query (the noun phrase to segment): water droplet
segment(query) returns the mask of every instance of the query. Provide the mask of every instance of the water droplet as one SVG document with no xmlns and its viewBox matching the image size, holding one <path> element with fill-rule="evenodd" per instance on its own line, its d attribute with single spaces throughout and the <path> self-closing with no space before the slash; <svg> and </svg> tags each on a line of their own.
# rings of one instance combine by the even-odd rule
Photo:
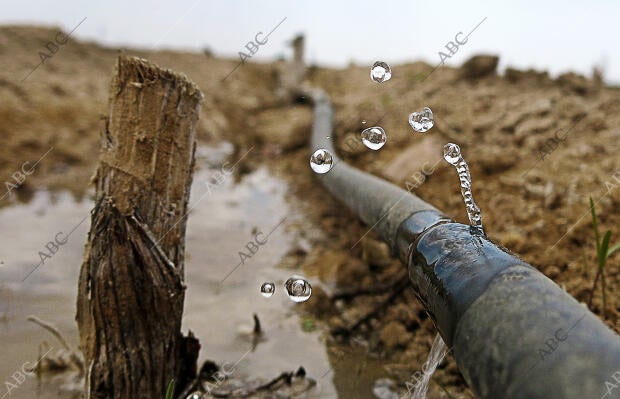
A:
<svg viewBox="0 0 620 399">
<path fill-rule="evenodd" d="M 476 227 L 484 234 L 481 219 L 481 213 L 480 209 L 475 202 L 471 190 L 471 176 L 468 166 L 461 153 L 459 146 L 453 143 L 449 143 L 444 146 L 444 159 L 449 163 L 455 166 L 459 178 L 461 191 L 470 223 L 470 225 Z"/>
<path fill-rule="evenodd" d="M 453 165 L 456 165 L 461 157 L 460 147 L 457 145 L 453 143 L 447 143 L 443 148 L 444 159 L 449 163 Z"/>
<path fill-rule="evenodd" d="M 366 120 L 362 120 L 362 122 L 361 123 L 365 125 L 367 122 Z"/>
<path fill-rule="evenodd" d="M 312 155 L 310 159 L 310 165 L 313 171 L 317 173 L 322 174 L 326 173 L 330 171 L 333 165 L 333 159 L 332 155 L 328 150 L 324 149 L 317 149 Z"/>
<path fill-rule="evenodd" d="M 390 79 L 392 75 L 391 71 L 391 67 L 386 63 L 381 61 L 377 61 L 372 66 L 370 74 L 370 78 L 374 81 L 380 83 L 384 82 Z"/>
<path fill-rule="evenodd" d="M 285 287 L 288 295 L 291 300 L 295 302 L 303 302 L 309 299 L 311 295 L 312 288 L 309 282 L 303 278 L 298 276 L 294 276 L 285 281 Z"/>
<path fill-rule="evenodd" d="M 261 295 L 267 298 L 272 297 L 275 291 L 275 284 L 271 282 L 266 282 L 262 284 L 261 289 Z"/>
<path fill-rule="evenodd" d="M 365 146 L 373 150 L 377 150 L 383 147 L 387 140 L 387 135 L 383 128 L 379 127 L 371 127 L 363 130 L 361 134 L 362 141 Z"/>
<path fill-rule="evenodd" d="M 195 392 L 194 392 L 189 395 L 188 395 L 186 399 L 202 399 L 203 397 L 202 393 L 201 393 L 197 391 Z"/>
<path fill-rule="evenodd" d="M 410 114 L 409 119 L 409 123 L 416 132 L 423 133 L 431 129 L 434 125 L 434 119 L 432 110 L 428 107 L 424 107 L 421 112 L 414 112 Z"/>
</svg>

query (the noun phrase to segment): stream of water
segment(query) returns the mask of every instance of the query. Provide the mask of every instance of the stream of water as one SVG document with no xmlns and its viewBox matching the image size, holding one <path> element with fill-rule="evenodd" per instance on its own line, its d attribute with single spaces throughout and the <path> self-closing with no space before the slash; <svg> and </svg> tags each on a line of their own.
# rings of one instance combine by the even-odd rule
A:
<svg viewBox="0 0 620 399">
<path fill-rule="evenodd" d="M 412 396 L 411 399 L 425 399 L 427 394 L 431 378 L 438 366 L 445 357 L 449 351 L 449 350 L 439 333 L 435 338 L 426 361 L 425 362 L 422 368 L 422 378 L 417 383 Z"/>
</svg>

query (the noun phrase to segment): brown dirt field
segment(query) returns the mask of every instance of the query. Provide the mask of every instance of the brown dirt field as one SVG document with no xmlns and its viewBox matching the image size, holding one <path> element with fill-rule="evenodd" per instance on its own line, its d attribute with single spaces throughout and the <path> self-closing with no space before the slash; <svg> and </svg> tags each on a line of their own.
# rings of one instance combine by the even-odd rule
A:
<svg viewBox="0 0 620 399">
<path fill-rule="evenodd" d="M 308 72 L 308 84 L 328 90 L 336 109 L 335 131 L 340 142 L 348 135 L 355 135 L 378 120 L 389 136 L 387 144 L 378 152 L 366 150 L 343 157 L 361 169 L 387 178 L 404 188 L 425 161 L 436 167 L 415 193 L 458 221 L 467 222 L 455 170 L 441 159 L 441 146 L 450 141 L 459 144 L 472 172 L 474 196 L 483 213 L 486 234 L 541 270 L 580 301 L 587 303 L 596 272 L 596 254 L 588 202 L 591 195 L 595 202 L 601 231 L 612 230 L 612 243 L 620 242 L 620 156 L 620 90 L 602 85 L 599 80 L 568 74 L 553 80 L 541 71 L 511 71 L 503 75 L 489 74 L 473 80 L 464 77 L 462 69 L 443 66 L 423 81 L 434 66 L 422 63 L 393 65 L 393 79 L 381 85 L 369 81 L 369 66 L 352 66 L 340 70 L 311 67 Z M 52 146 L 52 150 L 16 192 L 21 200 L 27 200 L 34 188 L 69 189 L 77 196 L 84 196 L 97 159 L 100 115 L 106 112 L 107 88 L 118 52 L 140 56 L 189 76 L 205 94 L 198 130 L 201 142 L 233 141 L 238 155 L 254 145 L 260 150 L 251 152 L 241 169 L 247 171 L 263 163 L 290 183 L 290 200 L 312 223 L 298 226 L 316 246 L 311 253 L 292 253 L 289 260 L 302 263 L 306 272 L 320 277 L 323 283 L 305 309 L 321 315 L 329 327 L 353 320 L 371 309 L 384 296 L 362 297 L 333 305 L 321 292 L 343 288 L 368 287 L 389 280 L 403 268 L 400 262 L 386 257 L 385 250 L 370 234 L 353 251 L 349 249 L 368 229 L 325 192 L 308 165 L 311 107 L 281 104 L 274 93 L 284 63 L 245 64 L 222 82 L 239 61 L 219 59 L 203 54 L 164 51 L 150 52 L 104 48 L 96 44 L 71 40 L 22 82 L 39 61 L 38 52 L 58 32 L 54 29 L 10 26 L 0 28 L 0 138 L 0 175 L 5 183 L 24 161 L 34 162 Z M 387 371 L 402 383 L 424 360 L 436 331 L 410 290 L 358 331 L 368 342 L 371 355 L 386 357 L 392 364 Z M 616 253 L 607 263 L 607 309 L 603 309 L 599 283 L 591 309 L 616 331 L 620 333 L 619 258 Z M 433 378 L 452 393 L 468 393 L 451 358 Z M 435 114 L 435 128 L 424 134 L 414 133 L 406 121 L 409 113 L 428 105 Z M 563 142 L 549 145 L 557 129 L 569 129 Z M 431 385 L 430 397 L 445 397 L 436 383 Z M 546 144 L 551 151 L 540 161 L 540 152 Z"/>
</svg>

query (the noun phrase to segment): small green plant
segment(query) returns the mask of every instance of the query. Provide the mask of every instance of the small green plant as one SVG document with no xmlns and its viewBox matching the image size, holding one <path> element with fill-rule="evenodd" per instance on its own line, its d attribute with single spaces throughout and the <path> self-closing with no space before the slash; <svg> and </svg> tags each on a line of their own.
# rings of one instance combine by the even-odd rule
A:
<svg viewBox="0 0 620 399">
<path fill-rule="evenodd" d="M 597 272 L 590 295 L 588 305 L 591 306 L 593 297 L 599 278 L 601 279 L 601 283 L 603 300 L 603 317 L 605 317 L 606 307 L 607 309 L 606 294 L 606 287 L 604 269 L 608 258 L 615 252 L 620 249 L 620 244 L 616 244 L 610 248 L 609 246 L 611 235 L 611 231 L 609 230 L 604 233 L 602 241 L 598 227 L 598 221 L 593 200 L 590 196 L 590 207 L 596 243 L 597 257 L 598 265 Z"/>
<path fill-rule="evenodd" d="M 173 399 L 174 392 L 175 388 L 175 381 L 173 378 L 169 383 L 167 389 L 165 399 Z"/>
<path fill-rule="evenodd" d="M 304 318 L 301 323 L 302 329 L 305 332 L 311 332 L 315 330 L 316 328 L 316 324 L 314 319 L 310 318 Z"/>
</svg>

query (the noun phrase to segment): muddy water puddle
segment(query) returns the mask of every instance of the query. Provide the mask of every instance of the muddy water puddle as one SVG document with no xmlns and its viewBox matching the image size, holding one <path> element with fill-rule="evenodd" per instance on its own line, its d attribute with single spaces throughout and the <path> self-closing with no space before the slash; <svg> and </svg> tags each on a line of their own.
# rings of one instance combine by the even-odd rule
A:
<svg viewBox="0 0 620 399">
<path fill-rule="evenodd" d="M 286 295 L 283 282 L 293 274 L 303 274 L 301 270 L 293 271 L 277 266 L 297 238 L 298 221 L 303 217 L 285 201 L 287 185 L 262 167 L 244 176 L 236 183 L 234 176 L 224 173 L 235 165 L 230 144 L 214 147 L 200 147 L 197 152 L 197 170 L 194 176 L 187 229 L 185 274 L 187 286 L 182 332 L 192 331 L 201 341 L 200 361 L 211 359 L 220 363 L 237 364 L 234 377 L 272 379 L 284 371 L 293 371 L 303 365 L 309 377 L 317 379 L 317 386 L 307 394 L 306 398 L 374 398 L 372 387 L 374 379 L 382 377 L 381 366 L 378 362 L 364 361 L 364 349 L 348 350 L 346 357 L 332 355 L 327 349 L 319 328 L 311 332 L 303 332 L 301 317 L 294 304 Z M 0 323 L 0 383 L 0 397 L 6 394 L 5 398 L 72 398 L 71 392 L 80 390 L 79 381 L 44 376 L 42 381 L 29 376 L 19 384 L 13 377 L 26 363 L 32 365 L 45 350 L 39 347 L 44 340 L 52 346 L 52 353 L 62 347 L 49 333 L 25 319 L 30 315 L 35 315 L 54 325 L 75 349 L 78 343 L 77 330 L 74 318 L 78 274 L 90 221 L 88 216 L 93 204 L 90 199 L 77 200 L 67 192 L 50 192 L 42 190 L 36 192 L 28 203 L 17 203 L 0 209 L 0 224 L 3 234 L 0 243 Z M 260 295 L 260 285 L 267 280 L 276 284 L 275 294 L 268 299 Z M 251 334 L 254 313 L 259 317 L 264 335 L 256 341 Z M 8 394 L 7 381 L 15 386 Z M 319 283 L 309 276 L 310 283 Z"/>
</svg>

